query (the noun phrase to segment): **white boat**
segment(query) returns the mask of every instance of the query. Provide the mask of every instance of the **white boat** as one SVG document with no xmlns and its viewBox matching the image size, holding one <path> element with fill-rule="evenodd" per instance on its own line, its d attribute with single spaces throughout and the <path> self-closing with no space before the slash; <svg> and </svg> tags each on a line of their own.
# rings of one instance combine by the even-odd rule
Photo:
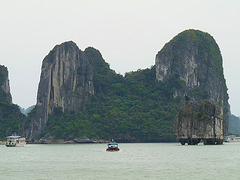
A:
<svg viewBox="0 0 240 180">
<path fill-rule="evenodd" d="M 7 141 L 6 142 L 6 146 L 9 147 L 22 147 L 26 144 L 26 140 L 25 138 L 20 136 L 13 135 L 11 136 L 6 137 Z"/>
</svg>

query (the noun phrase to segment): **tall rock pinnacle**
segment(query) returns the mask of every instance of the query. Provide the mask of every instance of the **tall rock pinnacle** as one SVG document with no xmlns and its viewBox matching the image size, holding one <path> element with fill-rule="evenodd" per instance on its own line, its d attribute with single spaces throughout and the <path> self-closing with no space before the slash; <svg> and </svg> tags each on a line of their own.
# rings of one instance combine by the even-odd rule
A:
<svg viewBox="0 0 240 180">
<path fill-rule="evenodd" d="M 44 59 L 42 64 L 42 68 L 40 81 L 38 89 L 36 112 L 32 118 L 29 130 L 27 133 L 27 135 L 30 139 L 37 138 L 41 132 L 45 129 L 48 119 L 48 115 L 53 113 L 55 107 L 61 107 L 63 111 L 67 108 L 69 110 L 77 112 L 79 108 L 86 99 L 89 94 L 94 94 L 93 81 L 93 69 L 83 52 L 79 49 L 75 43 L 70 41 L 56 46 Z"/>
<path fill-rule="evenodd" d="M 156 76 L 157 80 L 162 81 L 166 81 L 169 77 L 173 75 L 177 75 L 185 82 L 186 88 L 182 93 L 199 103 L 203 100 L 208 99 L 217 104 L 222 108 L 225 123 L 227 129 L 228 125 L 228 117 L 229 109 L 227 89 L 225 79 L 223 74 L 222 59 L 221 53 L 219 48 L 213 37 L 207 33 L 202 32 L 197 30 L 186 30 L 175 37 L 168 43 L 164 46 L 162 50 L 157 54 L 156 59 Z"/>
</svg>

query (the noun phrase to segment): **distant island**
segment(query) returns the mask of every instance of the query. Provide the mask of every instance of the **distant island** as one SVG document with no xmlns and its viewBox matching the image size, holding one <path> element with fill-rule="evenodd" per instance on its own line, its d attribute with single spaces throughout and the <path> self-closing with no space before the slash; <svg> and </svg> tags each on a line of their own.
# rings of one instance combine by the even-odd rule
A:
<svg viewBox="0 0 240 180">
<path fill-rule="evenodd" d="M 26 109 L 19 106 L 19 108 L 22 114 L 26 115 L 27 116 L 29 112 L 30 114 L 31 110 L 36 106 L 34 105 L 32 106 L 31 106 Z"/>
</svg>

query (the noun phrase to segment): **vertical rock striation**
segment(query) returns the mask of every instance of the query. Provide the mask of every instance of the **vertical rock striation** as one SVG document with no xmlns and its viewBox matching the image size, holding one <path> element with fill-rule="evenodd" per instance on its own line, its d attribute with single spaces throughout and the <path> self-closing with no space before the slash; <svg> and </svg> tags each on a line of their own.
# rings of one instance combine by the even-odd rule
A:
<svg viewBox="0 0 240 180">
<path fill-rule="evenodd" d="M 6 67 L 4 66 L 0 66 L 0 83 L 1 91 L 0 89 L 1 93 L 1 99 L 5 99 L 8 103 L 12 104 L 12 97 L 10 93 L 10 88 L 8 75 L 8 71 Z"/>
<path fill-rule="evenodd" d="M 38 139 L 40 135 L 45 128 L 48 120 L 48 115 L 53 113 L 54 109 L 57 107 L 61 107 L 63 111 L 67 109 L 71 111 L 77 112 L 81 106 L 86 100 L 89 94 L 94 94 L 93 81 L 93 69 L 89 61 L 84 53 L 79 49 L 75 43 L 70 41 L 56 46 L 44 59 L 42 65 L 41 76 L 39 85 L 38 89 L 37 102 L 34 112 L 31 118 L 30 126 L 27 132 L 28 139 Z"/>
<path fill-rule="evenodd" d="M 162 50 L 157 54 L 156 59 L 156 77 L 158 81 L 166 81 L 173 75 L 178 75 L 180 79 L 185 82 L 185 89 L 180 92 L 176 92 L 175 94 L 181 96 L 186 96 L 191 99 L 199 103 L 204 100 L 207 99 L 211 100 L 211 102 L 218 104 L 223 112 L 223 117 L 225 124 L 225 134 L 227 130 L 229 118 L 229 108 L 228 99 L 227 88 L 225 80 L 223 73 L 222 60 L 221 53 L 219 48 L 213 37 L 207 33 L 202 32 L 197 30 L 186 30 L 175 37 L 168 43 L 164 46 Z"/>
<path fill-rule="evenodd" d="M 222 110 L 219 106 L 207 101 L 205 101 L 201 104 L 199 106 L 196 102 L 188 101 L 185 106 L 183 110 L 180 111 L 176 119 L 175 124 L 175 131 L 177 135 L 179 143 L 180 142 L 183 146 L 186 142 L 189 145 L 196 145 L 202 140 L 206 145 L 211 144 L 222 144 L 223 142 L 224 135 L 223 130 L 223 114 Z"/>
</svg>

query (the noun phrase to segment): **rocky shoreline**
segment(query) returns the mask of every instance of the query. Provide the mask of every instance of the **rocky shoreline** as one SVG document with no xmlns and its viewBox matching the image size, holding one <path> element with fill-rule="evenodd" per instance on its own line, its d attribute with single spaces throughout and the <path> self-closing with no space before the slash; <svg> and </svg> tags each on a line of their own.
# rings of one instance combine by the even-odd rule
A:
<svg viewBox="0 0 240 180">
<path fill-rule="evenodd" d="M 53 137 L 50 137 L 46 138 L 41 138 L 40 140 L 28 141 L 27 140 L 27 144 L 76 144 L 93 143 L 108 143 L 112 141 L 109 138 L 108 140 L 104 139 L 91 139 L 83 137 L 79 138 L 71 139 L 67 140 L 61 139 L 54 139 Z M 177 140 L 173 141 L 144 141 L 136 140 L 130 139 L 132 140 L 122 139 L 113 139 L 118 143 L 168 143 L 177 142 Z"/>
<path fill-rule="evenodd" d="M 44 137 L 38 140 L 33 140 L 27 139 L 26 142 L 28 144 L 73 144 L 96 143 L 107 143 L 111 142 L 111 139 L 92 139 L 85 137 L 79 137 L 68 139 L 57 139 L 53 136 L 47 136 L 49 137 Z M 151 141 L 131 139 L 113 139 L 118 143 L 164 143 L 177 142 L 177 140 L 175 141 L 156 141 Z M 0 141 L 0 145 L 5 145 L 6 143 L 6 141 Z"/>
<path fill-rule="evenodd" d="M 81 137 L 72 139 L 65 140 L 67 139 L 56 139 L 53 137 L 49 137 L 45 138 L 41 138 L 40 140 L 30 140 L 26 142 L 29 144 L 69 144 L 86 143 L 106 143 L 110 142 L 110 140 L 98 139 L 90 139 L 85 137 Z"/>
</svg>

